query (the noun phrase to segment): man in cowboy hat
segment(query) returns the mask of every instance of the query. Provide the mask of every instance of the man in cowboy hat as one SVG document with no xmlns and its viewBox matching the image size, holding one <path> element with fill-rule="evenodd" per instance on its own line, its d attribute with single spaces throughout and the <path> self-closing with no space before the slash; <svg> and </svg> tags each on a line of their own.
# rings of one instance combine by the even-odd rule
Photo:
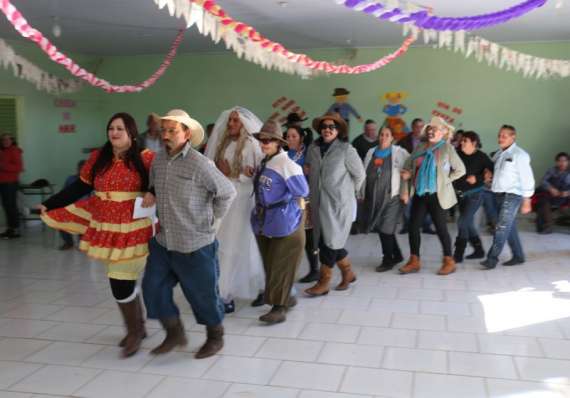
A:
<svg viewBox="0 0 570 398">
<path fill-rule="evenodd" d="M 344 88 L 335 88 L 335 89 L 332 95 L 335 99 L 335 103 L 330 106 L 327 113 L 338 113 L 346 122 L 348 126 L 350 123 L 350 114 L 354 115 L 358 120 L 360 122 L 364 121 L 361 116 L 348 101 L 348 96 L 351 92 Z"/>
<path fill-rule="evenodd" d="M 149 243 L 149 253 L 143 283 L 144 299 L 149 319 L 159 319 L 166 332 L 165 340 L 150 353 L 162 354 L 187 344 L 184 328 L 179 316 L 179 311 L 173 300 L 173 288 L 179 283 L 186 298 L 189 302 L 198 323 L 207 326 L 207 341 L 196 354 L 195 358 L 205 358 L 216 354 L 223 346 L 223 325 L 224 309 L 218 293 L 219 271 L 217 253 L 218 244 L 215 238 L 216 227 L 228 210 L 236 194 L 233 184 L 217 169 L 213 162 L 195 150 L 203 141 L 204 131 L 201 125 L 182 110 L 172 110 L 161 118 L 162 137 L 166 150 L 158 154 L 153 163 L 150 173 L 150 193 L 145 196 L 143 206 L 151 205 L 155 199 L 161 227 L 159 233 Z"/>
</svg>

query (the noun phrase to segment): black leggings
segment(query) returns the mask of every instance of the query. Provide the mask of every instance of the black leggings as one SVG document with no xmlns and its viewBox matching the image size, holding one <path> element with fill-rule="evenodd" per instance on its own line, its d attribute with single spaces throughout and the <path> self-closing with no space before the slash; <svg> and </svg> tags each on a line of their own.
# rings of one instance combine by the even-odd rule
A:
<svg viewBox="0 0 570 398">
<path fill-rule="evenodd" d="M 338 249 L 332 249 L 325 245 L 322 236 L 319 242 L 319 255 L 321 264 L 328 266 L 332 268 L 339 261 L 343 259 L 348 256 L 348 252 L 344 248 Z"/>
<path fill-rule="evenodd" d="M 136 281 L 132 280 L 122 280 L 114 279 L 110 278 L 109 280 L 111 288 L 112 293 L 116 301 L 123 301 L 129 298 L 134 294 L 136 287 Z"/>
<path fill-rule="evenodd" d="M 12 183 L 0 183 L 0 199 L 5 213 L 6 221 L 8 228 L 13 230 L 19 228 L 20 221 L 19 218 L 19 213 L 17 201 L 18 188 L 19 184 L 16 182 Z"/>
<path fill-rule="evenodd" d="M 410 254 L 420 256 L 421 236 L 420 230 L 426 213 L 430 214 L 438 236 L 442 246 L 444 256 L 451 256 L 452 252 L 451 245 L 451 239 L 447 227 L 447 216 L 446 211 L 441 207 L 436 193 L 413 197 L 409 230 L 409 234 Z"/>
<path fill-rule="evenodd" d="M 310 270 L 314 270 L 318 269 L 318 247 L 314 244 L 313 229 L 306 229 L 305 231 L 306 235 L 305 252 L 310 266 Z"/>
</svg>

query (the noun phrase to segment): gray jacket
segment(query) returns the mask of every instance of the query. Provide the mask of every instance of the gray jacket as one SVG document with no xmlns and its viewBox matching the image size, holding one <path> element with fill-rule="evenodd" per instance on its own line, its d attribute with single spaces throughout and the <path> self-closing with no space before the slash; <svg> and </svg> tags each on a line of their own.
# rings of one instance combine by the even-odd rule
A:
<svg viewBox="0 0 570 398">
<path fill-rule="evenodd" d="M 467 172 L 461 159 L 458 155 L 454 147 L 450 144 L 446 143 L 436 152 L 437 186 L 437 197 L 441 207 L 444 209 L 448 209 L 452 207 L 458 202 L 452 182 L 461 177 Z M 424 151 L 426 147 L 426 143 L 421 143 L 407 160 L 403 169 L 411 172 L 412 177 L 406 181 L 402 181 L 400 188 L 400 192 L 409 192 L 410 200 L 414 193 L 414 187 L 413 180 L 417 173 L 416 161 L 412 160 L 416 154 Z"/>
<path fill-rule="evenodd" d="M 356 194 L 365 179 L 365 171 L 357 151 L 347 142 L 343 142 L 336 139 L 322 158 L 320 148 L 315 142 L 309 147 L 305 164 L 309 169 L 310 203 L 312 211 L 312 220 L 314 227 L 313 231 L 315 242 L 319 242 L 321 235 L 326 246 L 332 249 L 343 249 L 349 236 L 352 223 L 356 215 Z"/>
</svg>

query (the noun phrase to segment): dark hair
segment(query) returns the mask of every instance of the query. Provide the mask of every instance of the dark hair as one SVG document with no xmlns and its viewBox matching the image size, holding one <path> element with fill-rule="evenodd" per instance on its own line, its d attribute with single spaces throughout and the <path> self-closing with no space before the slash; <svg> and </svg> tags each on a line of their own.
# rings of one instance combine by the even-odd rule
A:
<svg viewBox="0 0 570 398">
<path fill-rule="evenodd" d="M 412 127 L 416 124 L 420 122 L 423 122 L 423 119 L 419 118 L 415 118 L 415 120 L 414 118 L 411 124 Z"/>
<path fill-rule="evenodd" d="M 323 130 L 323 128 L 325 120 L 332 121 L 333 121 L 334 124 L 338 132 L 338 136 L 337 137 L 340 141 L 347 142 L 348 142 L 348 127 L 346 131 L 342 131 L 338 123 L 334 122 L 334 120 L 330 119 L 322 119 L 319 125 L 319 132 Z"/>
<path fill-rule="evenodd" d="M 468 139 L 474 143 L 475 143 L 475 147 L 479 150 L 482 146 L 479 135 L 476 132 L 472 131 L 463 131 L 461 132 L 463 140 L 464 139 Z"/>
<path fill-rule="evenodd" d="M 10 139 L 12 143 L 12 146 L 17 146 L 17 142 L 15 136 L 9 133 L 2 133 L 1 135 L 0 133 L 0 138 L 3 139 L 5 137 L 11 138 Z"/>
<path fill-rule="evenodd" d="M 379 134 L 383 131 L 381 130 L 388 129 L 386 130 L 390 131 L 391 136 L 394 138 L 394 134 L 392 129 L 388 126 L 387 125 L 383 125 L 379 128 L 378 133 Z"/>
<path fill-rule="evenodd" d="M 561 157 L 565 157 L 565 158 L 569 159 L 569 157 L 568 153 L 565 152 L 561 152 L 556 155 L 555 160 L 558 161 Z"/>
<path fill-rule="evenodd" d="M 375 124 L 377 123 L 375 121 L 371 119 L 367 119 L 364 124 L 364 125 Z"/>
<path fill-rule="evenodd" d="M 148 188 L 148 173 L 142 161 L 141 154 L 142 148 L 138 141 L 138 131 L 136 123 L 133 117 L 127 113 L 117 113 L 110 118 L 107 124 L 106 131 L 107 135 L 112 122 L 117 119 L 121 119 L 125 125 L 125 128 L 132 142 L 130 147 L 125 154 L 123 160 L 128 168 L 137 172 L 141 179 L 141 190 L 145 192 Z M 112 164 L 114 155 L 111 143 L 107 136 L 107 141 L 101 149 L 98 157 L 91 170 L 91 182 L 94 183 L 96 176 L 100 174 L 104 174 Z"/>
<path fill-rule="evenodd" d="M 311 129 L 307 128 L 303 128 L 299 126 L 291 125 L 286 128 L 284 135 L 285 140 L 286 138 L 286 134 L 289 129 L 294 129 L 299 135 L 302 142 L 304 146 L 308 148 L 308 146 L 312 143 L 313 139 L 313 133 Z"/>
<path fill-rule="evenodd" d="M 506 124 L 504 124 L 501 126 L 501 130 L 504 129 L 509 130 L 514 134 L 516 134 L 516 130 L 514 126 Z"/>
</svg>

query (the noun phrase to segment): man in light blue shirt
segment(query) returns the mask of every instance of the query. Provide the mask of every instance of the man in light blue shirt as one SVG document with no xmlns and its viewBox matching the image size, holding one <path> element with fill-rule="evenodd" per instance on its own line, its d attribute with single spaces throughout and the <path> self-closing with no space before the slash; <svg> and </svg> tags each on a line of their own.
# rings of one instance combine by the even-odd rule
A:
<svg viewBox="0 0 570 398">
<path fill-rule="evenodd" d="M 516 216 L 519 209 L 522 214 L 528 214 L 531 210 L 531 197 L 534 193 L 535 182 L 528 153 L 516 144 L 516 129 L 509 125 L 502 125 L 498 135 L 499 150 L 493 155 L 494 167 L 493 179 L 491 189 L 496 199 L 499 213 L 492 245 L 487 255 L 487 259 L 480 264 L 486 269 L 495 268 L 498 262 L 498 258 L 506 242 L 508 243 L 513 255 L 511 259 L 502 264 L 508 266 L 518 265 L 526 262 L 518 234 L 516 222 Z"/>
</svg>

